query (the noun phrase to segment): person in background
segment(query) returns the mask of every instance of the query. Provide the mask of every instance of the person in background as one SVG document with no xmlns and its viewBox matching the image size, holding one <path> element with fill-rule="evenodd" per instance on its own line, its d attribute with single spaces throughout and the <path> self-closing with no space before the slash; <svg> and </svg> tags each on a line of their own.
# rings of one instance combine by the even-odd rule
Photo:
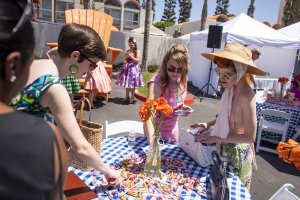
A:
<svg viewBox="0 0 300 200">
<path fill-rule="evenodd" d="M 259 49 L 258 48 L 255 48 L 251 49 L 252 56 L 251 58 L 251 62 L 254 64 L 256 64 L 256 60 L 258 60 L 259 56 L 260 58 L 261 53 Z M 249 75 L 249 79 L 252 84 L 253 88 L 255 89 L 257 88 L 257 84 L 255 80 L 255 76 L 250 74 Z"/>
<path fill-rule="evenodd" d="M 98 66 L 95 69 L 87 73 L 85 80 L 85 84 L 84 89 L 89 91 L 89 95 L 88 97 L 91 104 L 92 108 L 95 108 L 94 103 L 95 102 L 97 93 L 108 93 L 112 90 L 111 85 L 111 80 L 102 62 L 100 60 L 98 63 L 94 63 Z"/>
<path fill-rule="evenodd" d="M 16 112 L 6 104 L 25 86 L 28 79 L 30 65 L 32 61 L 34 48 L 34 32 L 30 21 L 32 8 L 31 1 L 21 0 L 11 0 L 9 1 L 0 1 L 0 161 L 0 198 L 3 200 L 21 200 L 25 199 L 38 200 L 52 200 L 63 199 L 63 188 L 68 165 L 68 154 L 61 135 L 55 126 L 40 119 L 21 112 Z"/>
<path fill-rule="evenodd" d="M 51 59 L 46 59 L 34 60 L 30 68 L 30 72 L 26 86 L 9 104 L 16 109 L 45 119 L 56 123 L 64 138 L 70 145 L 79 158 L 88 165 L 104 173 L 111 185 L 115 185 L 119 183 L 120 173 L 112 169 L 104 163 L 88 141 L 84 137 L 74 115 L 71 102 L 67 90 L 60 82 L 60 78 L 63 78 L 70 74 L 77 78 L 82 77 L 84 73 L 94 70 L 98 66 L 94 64 L 105 57 L 105 48 L 99 35 L 91 28 L 85 25 L 71 24 L 65 24 L 61 30 L 58 39 L 58 54 Z"/>
<path fill-rule="evenodd" d="M 187 76 L 189 69 L 189 54 L 187 49 L 184 45 L 180 44 L 174 44 L 167 52 L 163 59 L 162 63 L 157 73 L 149 80 L 148 85 L 148 89 L 147 100 L 155 99 L 160 97 L 164 97 L 167 101 L 170 106 L 175 110 L 179 109 L 188 110 L 192 110 L 191 107 L 184 105 L 184 100 L 186 95 L 187 89 Z M 170 115 L 172 116 L 165 116 L 164 120 L 161 125 L 160 132 L 161 130 L 161 139 L 169 141 L 178 141 L 179 134 L 178 121 L 178 116 Z M 154 129 L 151 119 L 145 122 L 145 134 L 147 138 L 149 144 L 153 141 Z M 158 121 L 160 118 L 160 113 L 158 113 L 155 120 Z"/>
<path fill-rule="evenodd" d="M 297 75 L 296 75 L 294 79 L 293 79 L 291 83 L 292 83 L 291 87 L 290 92 L 295 94 L 295 96 L 299 101 L 300 99 L 300 74 L 299 74 Z"/>
<path fill-rule="evenodd" d="M 125 51 L 125 56 L 123 57 L 124 63 L 119 74 L 117 78 L 116 83 L 118 86 L 126 87 L 126 92 L 124 100 L 124 102 L 133 103 L 134 103 L 134 99 L 135 89 L 138 87 L 143 87 L 144 85 L 142 74 L 141 70 L 138 64 L 139 63 L 140 55 L 138 48 L 137 50 L 137 45 L 136 41 L 133 36 L 128 39 L 128 43 L 129 49 Z"/>
<path fill-rule="evenodd" d="M 236 174 L 250 191 L 250 187 L 252 172 L 252 162 L 256 168 L 255 159 L 255 153 L 253 143 L 256 137 L 257 124 L 256 111 L 256 103 L 254 91 L 252 89 L 245 79 L 247 73 L 263 76 L 267 73 L 258 68 L 251 61 L 251 53 L 249 49 L 239 44 L 227 44 L 227 45 L 222 52 L 210 53 L 203 53 L 202 55 L 206 58 L 216 63 L 218 67 L 214 70 L 220 79 L 222 84 L 226 89 L 222 95 L 219 107 L 217 119 L 211 121 L 207 123 L 199 123 L 191 125 L 192 128 L 202 128 L 195 141 L 208 144 L 219 143 L 227 154 L 227 168 Z M 208 130 L 212 131 L 208 134 L 203 134 L 203 132 Z"/>
</svg>

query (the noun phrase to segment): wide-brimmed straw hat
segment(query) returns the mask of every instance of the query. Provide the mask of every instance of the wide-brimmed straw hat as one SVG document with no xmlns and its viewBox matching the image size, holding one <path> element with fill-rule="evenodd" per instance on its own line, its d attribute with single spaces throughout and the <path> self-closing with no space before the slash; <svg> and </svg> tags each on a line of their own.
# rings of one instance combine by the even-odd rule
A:
<svg viewBox="0 0 300 200">
<path fill-rule="evenodd" d="M 215 59 L 220 58 L 236 61 L 247 65 L 248 67 L 246 72 L 252 74 L 262 76 L 264 76 L 268 74 L 264 71 L 260 69 L 253 63 L 251 61 L 252 54 L 250 50 L 242 45 L 240 44 L 236 44 L 232 43 L 234 44 L 227 44 L 223 51 L 222 52 L 208 53 L 202 53 L 203 56 L 208 59 L 212 61 L 215 61 Z"/>
</svg>

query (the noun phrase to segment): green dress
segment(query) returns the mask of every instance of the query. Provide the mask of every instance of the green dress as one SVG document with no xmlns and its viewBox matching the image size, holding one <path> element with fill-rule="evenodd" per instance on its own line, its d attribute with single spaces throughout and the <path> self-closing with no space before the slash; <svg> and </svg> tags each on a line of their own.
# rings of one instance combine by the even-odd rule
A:
<svg viewBox="0 0 300 200">
<path fill-rule="evenodd" d="M 236 144 L 229 143 L 225 144 L 222 144 L 227 154 L 227 168 L 232 172 L 236 174 L 245 185 L 248 190 L 250 191 L 251 178 L 252 174 L 252 153 L 250 144 L 246 143 L 242 143 Z"/>
<path fill-rule="evenodd" d="M 68 94 L 79 93 L 81 88 L 80 87 L 79 80 L 77 80 L 73 75 L 69 75 L 61 79 L 61 83 L 64 85 L 68 92 Z"/>
</svg>

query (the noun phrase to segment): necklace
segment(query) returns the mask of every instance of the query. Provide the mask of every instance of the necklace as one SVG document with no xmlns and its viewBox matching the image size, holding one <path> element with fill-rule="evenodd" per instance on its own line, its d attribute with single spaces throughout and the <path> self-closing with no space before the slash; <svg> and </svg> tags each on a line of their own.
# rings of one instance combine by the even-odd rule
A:
<svg viewBox="0 0 300 200">
<path fill-rule="evenodd" d="M 180 94 L 179 96 L 179 85 L 177 81 L 174 81 L 173 83 L 174 89 L 172 89 L 174 92 L 175 99 L 176 101 L 176 105 L 180 105 L 183 104 L 183 100 L 181 96 Z"/>
</svg>

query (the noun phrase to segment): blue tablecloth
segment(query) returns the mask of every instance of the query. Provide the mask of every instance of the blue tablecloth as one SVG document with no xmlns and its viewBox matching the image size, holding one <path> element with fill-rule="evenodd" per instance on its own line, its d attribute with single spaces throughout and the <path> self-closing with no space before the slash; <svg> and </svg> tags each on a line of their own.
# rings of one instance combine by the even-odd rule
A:
<svg viewBox="0 0 300 200">
<path fill-rule="evenodd" d="M 300 109 L 273 104 L 265 102 L 259 103 L 257 101 L 256 105 L 256 109 L 257 117 L 258 120 L 261 116 L 261 114 L 260 114 L 262 109 L 273 109 L 286 112 L 289 113 L 291 113 L 291 117 L 289 125 L 286 139 L 292 138 L 294 136 L 295 132 L 295 127 L 300 124 Z M 280 141 L 281 139 L 281 135 L 276 134 L 267 132 L 263 132 L 261 137 L 265 137 L 271 139 Z M 279 122 L 283 122 L 280 119 L 272 117 L 273 118 L 268 118 L 267 120 Z"/>
<path fill-rule="evenodd" d="M 145 138 L 141 137 L 137 138 L 136 144 L 132 149 L 127 147 L 127 138 L 123 137 L 116 138 L 111 138 L 107 139 L 102 142 L 101 151 L 101 157 L 105 163 L 111 166 L 122 159 L 122 156 L 136 154 L 140 156 L 145 155 L 144 151 L 147 146 L 147 142 Z M 173 157 L 178 158 L 185 162 L 186 168 L 190 171 L 192 176 L 198 177 L 201 183 L 203 183 L 208 193 L 207 197 L 198 195 L 194 192 L 191 193 L 191 196 L 186 196 L 185 200 L 186 199 L 211 199 L 211 194 L 210 183 L 209 179 L 210 167 L 205 168 L 201 167 L 194 162 L 187 154 L 180 149 L 177 144 L 171 143 L 165 143 L 162 152 L 162 156 L 169 157 Z M 251 199 L 251 197 L 248 191 L 240 180 L 237 176 L 233 174 L 228 172 L 227 175 L 227 179 L 230 190 L 230 199 L 234 200 Z M 69 171 L 72 171 L 76 174 L 92 189 L 94 189 L 93 181 L 95 178 L 91 172 L 85 172 L 69 167 Z M 98 193 L 100 199 L 108 199 L 108 197 L 104 194 Z"/>
</svg>

